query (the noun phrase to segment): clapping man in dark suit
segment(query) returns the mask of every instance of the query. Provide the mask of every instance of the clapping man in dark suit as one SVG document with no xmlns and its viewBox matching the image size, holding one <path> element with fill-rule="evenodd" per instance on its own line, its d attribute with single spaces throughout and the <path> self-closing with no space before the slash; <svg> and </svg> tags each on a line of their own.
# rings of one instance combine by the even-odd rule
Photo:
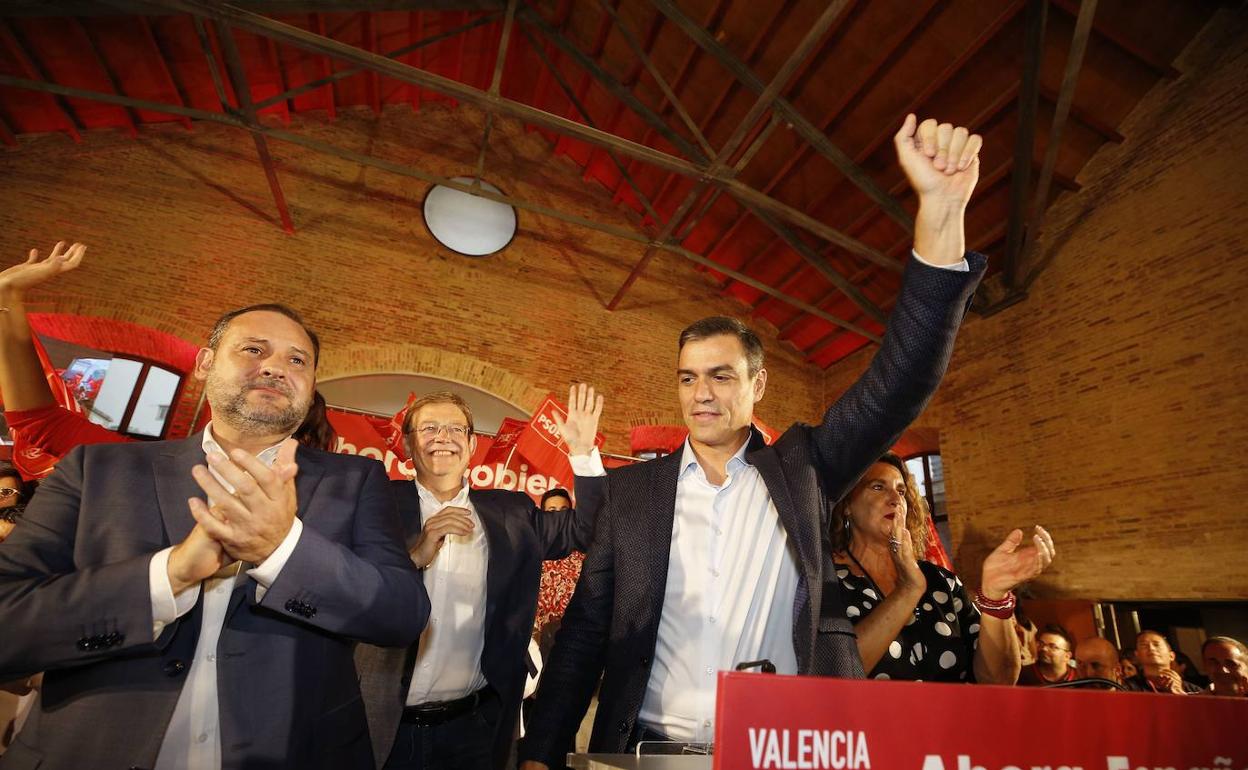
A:
<svg viewBox="0 0 1248 770">
<path fill-rule="evenodd" d="M 413 561 L 423 572 L 432 603 L 430 624 L 417 644 L 407 651 L 361 646 L 356 655 L 378 764 L 394 770 L 480 769 L 503 768 L 511 752 L 527 669 L 526 650 L 532 631 L 543 560 L 560 558 L 589 546 L 602 479 L 593 477 L 577 484 L 578 508 L 542 511 L 526 494 L 502 490 L 471 490 L 465 476 L 476 443 L 470 406 L 459 396 L 445 391 L 427 395 L 412 403 L 404 418 L 404 432 L 416 472 L 416 482 L 396 481 L 394 486 Z M 584 474 L 600 474 L 602 466 L 594 442 L 604 399 L 583 383 L 570 389 L 567 420 L 555 419 L 576 466 L 585 466 Z"/>
<path fill-rule="evenodd" d="M 27 508 L 22 526 L 0 546 L 0 624 L 6 635 L 0 650 L 0 682 L 46 670 L 40 705 L 0 761 L 2 768 L 134 767 L 161 770 L 236 768 L 372 768 L 372 756 L 352 655 L 356 640 L 401 647 L 418 637 L 428 615 L 428 600 L 418 573 L 408 559 L 384 469 L 376 461 L 300 447 L 289 437 L 305 417 L 313 392 L 320 343 L 296 313 L 282 305 L 258 305 L 223 315 L 197 358 L 193 376 L 203 381 L 214 419 L 203 432 L 185 440 L 81 446 L 63 458 Z"/>
<path fill-rule="evenodd" d="M 539 688 L 536 705 L 520 755 L 526 770 L 559 767 L 601 675 L 602 680 L 590 751 L 623 752 L 642 740 L 712 741 L 717 673 L 743 662 L 768 658 L 780 673 L 863 677 L 862 667 L 834 580 L 825 585 L 828 557 L 826 525 L 829 508 L 921 412 L 943 375 L 958 327 L 985 266 L 984 256 L 964 252 L 963 211 L 978 177 L 980 138 L 953 126 L 909 117 L 894 139 L 899 160 L 919 199 L 914 248 L 883 343 L 866 374 L 826 411 L 819 426 L 793 425 L 770 447 L 750 424 L 768 383 L 758 336 L 734 319 L 715 317 L 696 322 L 681 333 L 675 382 L 689 437 L 681 450 L 663 458 L 611 472 L 595 538 Z"/>
</svg>

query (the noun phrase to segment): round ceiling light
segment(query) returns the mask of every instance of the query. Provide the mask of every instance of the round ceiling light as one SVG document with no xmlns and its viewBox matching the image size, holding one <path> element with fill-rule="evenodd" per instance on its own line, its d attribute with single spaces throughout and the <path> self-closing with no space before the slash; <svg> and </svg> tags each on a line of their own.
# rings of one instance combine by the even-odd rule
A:
<svg viewBox="0 0 1248 770">
<path fill-rule="evenodd" d="M 514 208 L 506 204 L 462 192 L 445 186 L 435 185 L 429 191 L 424 201 L 423 212 L 426 224 L 431 233 L 440 243 L 458 253 L 469 256 L 483 256 L 495 253 L 506 247 L 514 237 L 517 226 L 517 216 Z M 480 188 L 502 195 L 502 192 L 496 187 L 481 180 Z M 468 185 L 474 184 L 474 177 L 455 177 L 452 181 Z"/>
</svg>

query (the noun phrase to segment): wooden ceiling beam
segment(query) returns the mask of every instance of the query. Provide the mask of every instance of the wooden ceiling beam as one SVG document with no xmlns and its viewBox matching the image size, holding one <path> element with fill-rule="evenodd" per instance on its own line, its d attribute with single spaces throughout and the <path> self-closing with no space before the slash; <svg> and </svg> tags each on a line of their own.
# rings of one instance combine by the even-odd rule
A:
<svg viewBox="0 0 1248 770">
<path fill-rule="evenodd" d="M 0 39 L 29 79 L 51 84 L 51 80 L 41 66 L 29 52 L 17 29 L 13 27 L 7 19 L 0 17 Z M 45 98 L 49 108 L 60 119 L 67 134 L 78 144 L 84 140 L 80 132 L 85 128 L 77 119 L 65 98 L 45 92 Z"/>
<path fill-rule="evenodd" d="M 1112 26 L 1094 21 L 1093 30 L 1096 34 L 1138 61 L 1144 64 L 1158 76 L 1168 79 L 1176 78 L 1182 73 L 1170 63 L 1161 59 L 1157 53 L 1148 50 L 1128 38 Z M 1054 5 L 1069 16 L 1076 19 L 1082 7 L 1073 0 L 1053 0 Z"/>
<path fill-rule="evenodd" d="M 412 167 L 339 147 L 288 131 L 259 124 L 251 125 L 234 115 L 165 104 L 4 75 L 0 75 L 0 86 L 5 86 L 189 117 L 235 127 L 342 160 L 437 185 L 448 187 L 467 194 L 484 198 L 636 243 L 651 244 L 651 238 L 644 233 L 556 210 L 551 207 L 492 192 L 487 189 L 466 184 Z M 747 276 L 738 274 L 740 282 L 767 294 L 785 299 L 799 309 L 834 324 L 861 334 L 878 343 L 878 336 L 823 311 L 801 300 L 783 294 L 773 287 Z M 702 255 L 674 244 L 660 244 L 659 247 L 703 267 L 729 273 L 735 272 L 714 263 Z"/>
<path fill-rule="evenodd" d="M 424 38 L 419 38 L 414 42 L 384 53 L 387 58 L 396 59 L 441 41 L 467 32 L 498 20 L 498 14 L 490 13 L 446 31 Z M 339 70 L 307 83 L 289 89 L 256 103 L 257 110 L 261 110 L 284 100 L 289 100 L 293 106 L 293 99 L 298 96 L 355 75 L 365 71 L 365 67 L 353 67 Z M 324 35 L 323 29 L 316 34 Z M 272 38 L 263 38 L 271 43 Z M 412 88 L 417 88 L 409 83 Z"/>
<path fill-rule="evenodd" d="M 383 74 L 405 82 L 412 82 L 449 95 L 486 110 L 492 109 L 509 117 L 548 128 L 583 141 L 611 148 L 669 170 L 678 170 L 693 178 L 700 179 L 706 176 L 707 167 L 630 141 L 509 99 L 491 95 L 473 87 L 359 49 L 274 20 L 252 14 L 230 5 L 214 5 L 203 0 L 152 0 L 163 6 L 225 22 L 229 25 L 313 51 L 377 69 Z M 798 225 L 823 239 L 835 242 L 845 240 L 843 234 L 801 211 L 768 196 L 722 173 L 710 179 L 726 186 L 731 194 Z"/>
<path fill-rule="evenodd" d="M 1014 161 L 1010 192 L 1007 243 L 1003 269 L 1005 285 L 1011 289 L 1017 285 L 1019 263 L 1025 235 L 1028 196 L 1030 192 L 1030 174 L 1035 148 L 1036 115 L 1039 96 L 1039 77 L 1042 64 L 1048 0 L 1027 0 L 1027 6 L 1024 31 L 1024 48 L 1023 69 L 1019 93 L 1018 124 L 1013 155 Z"/>
<path fill-rule="evenodd" d="M 522 25 L 521 30 L 545 67 L 545 71 L 549 73 L 587 125 L 594 126 L 594 122 L 584 105 L 548 55 L 526 27 Z M 616 153 L 609 149 L 603 150 L 616 166 L 624 183 L 630 187 L 650 219 L 657 226 L 661 219 L 651 202 L 633 178 L 623 162 Z"/>
<path fill-rule="evenodd" d="M 105 59 L 94 34 L 80 18 L 73 18 L 71 24 L 87 42 L 87 49 L 96 65 L 114 93 L 124 95 L 124 92 L 114 72 Z M 129 108 L 120 107 L 119 111 L 125 121 L 127 132 L 131 138 L 136 138 L 138 132 L 137 128 L 141 120 L 136 112 Z"/>
<path fill-rule="evenodd" d="M 1049 204 L 1049 186 L 1054 176 L 1061 139 L 1077 83 L 1090 33 L 1092 29 L 1098 0 L 1082 0 L 1068 55 L 1044 158 L 1019 261 L 1024 268 L 1033 262 Z M 1021 288 L 1025 292 L 1048 263 L 1033 265 L 1027 274 Z"/>
<path fill-rule="evenodd" d="M 157 35 L 152 23 L 147 16 L 140 15 L 136 17 L 147 41 L 151 47 L 159 63 L 159 71 L 167 87 L 180 106 L 185 106 L 189 103 L 187 95 L 183 87 L 175 77 L 162 41 Z M 179 120 L 187 131 L 192 130 L 192 124 L 189 118 L 180 116 Z"/>
<path fill-rule="evenodd" d="M 927 0 L 927 7 L 914 15 L 911 25 L 892 47 L 884 49 L 869 67 L 865 76 L 857 79 L 857 85 L 827 111 L 820 123 L 820 130 L 826 132 L 842 115 L 876 77 L 879 72 L 894 61 L 899 52 L 906 48 L 909 42 L 925 25 L 931 14 L 940 8 L 935 0 Z M 762 189 L 769 195 L 805 157 L 815 149 L 809 144 L 802 144 L 780 167 Z M 749 221 L 748 211 L 743 210 L 732 223 L 722 231 L 722 235 L 708 247 L 707 254 L 713 257 L 721 247 L 731 242 L 737 231 Z M 870 154 L 860 152 L 855 158 L 860 164 Z"/>
<path fill-rule="evenodd" d="M 299 14 L 352 12 L 369 10 L 378 11 L 428 10 L 433 11 L 497 11 L 503 8 L 503 0 L 236 0 L 234 4 L 251 12 L 268 15 L 295 15 Z M 4 0 L 4 12 L 5 16 L 57 17 L 68 16 L 85 17 L 108 16 L 133 13 L 151 16 L 166 15 L 175 12 L 138 0 L 132 0 L 127 8 L 119 8 L 115 3 L 102 3 L 97 0 Z"/>
<path fill-rule="evenodd" d="M 501 94 L 502 76 L 514 22 L 517 5 L 517 0 L 508 0 L 508 3 L 495 55 L 495 60 L 488 93 L 496 97 Z M 495 115 L 493 111 L 487 111 L 482 139 L 475 168 L 474 184 L 479 185 L 483 176 L 490 137 L 494 123 Z"/>
<path fill-rule="evenodd" d="M 897 201 L 891 200 L 865 172 L 785 99 L 779 98 L 774 101 L 775 107 L 794 128 L 796 132 L 882 208 L 907 232 L 913 232 L 913 221 Z M 753 91 L 761 93 L 768 86 L 708 32 L 683 13 L 672 0 L 651 0 L 667 17 Z"/>
<path fill-rule="evenodd" d="M 251 92 L 244 65 L 232 32 L 223 22 L 217 22 L 216 28 L 227 70 L 242 118 L 246 124 L 253 127 L 260 125 L 258 114 L 252 99 Z M 294 225 L 276 170 L 266 139 L 262 134 L 255 131 L 251 132 L 264 174 L 279 213 L 282 228 L 289 234 L 294 234 Z"/>
</svg>

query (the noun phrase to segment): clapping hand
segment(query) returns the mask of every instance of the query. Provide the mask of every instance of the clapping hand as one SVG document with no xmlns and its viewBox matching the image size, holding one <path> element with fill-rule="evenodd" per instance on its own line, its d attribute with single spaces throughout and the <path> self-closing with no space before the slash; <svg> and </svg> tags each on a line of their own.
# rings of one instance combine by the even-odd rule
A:
<svg viewBox="0 0 1248 770">
<path fill-rule="evenodd" d="M 995 600 L 1000 599 L 1017 586 L 1039 575 L 1049 566 L 1055 555 L 1055 548 L 1052 538 L 1044 528 L 1036 525 L 1031 545 L 1022 546 L 1024 536 L 1022 529 L 1015 529 L 1006 538 L 984 561 L 982 569 L 982 591 L 987 598 Z"/>
<path fill-rule="evenodd" d="M 193 517 L 209 536 L 219 542 L 231 558 L 256 564 L 263 562 L 283 542 L 293 523 L 297 509 L 297 498 L 294 480 L 298 470 L 295 459 L 298 443 L 293 439 L 286 439 L 279 449 L 272 469 L 243 449 L 233 449 L 228 457 L 218 452 L 208 453 L 207 462 L 236 490 L 232 494 L 202 465 L 195 466 L 191 473 L 203 491 L 213 502 L 211 508 L 200 498 L 192 498 L 188 501 Z"/>
</svg>

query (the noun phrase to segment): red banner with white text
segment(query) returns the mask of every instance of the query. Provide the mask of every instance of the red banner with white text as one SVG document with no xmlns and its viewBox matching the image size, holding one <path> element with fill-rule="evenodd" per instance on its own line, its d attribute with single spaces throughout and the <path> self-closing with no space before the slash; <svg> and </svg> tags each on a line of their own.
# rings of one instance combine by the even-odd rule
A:
<svg viewBox="0 0 1248 770">
<path fill-rule="evenodd" d="M 891 681 L 846 680 L 722 672 L 718 680 L 714 770 L 1017 770 L 1028 768 L 1100 770 L 1248 768 L 1248 699 L 1182 695 Z"/>
</svg>

